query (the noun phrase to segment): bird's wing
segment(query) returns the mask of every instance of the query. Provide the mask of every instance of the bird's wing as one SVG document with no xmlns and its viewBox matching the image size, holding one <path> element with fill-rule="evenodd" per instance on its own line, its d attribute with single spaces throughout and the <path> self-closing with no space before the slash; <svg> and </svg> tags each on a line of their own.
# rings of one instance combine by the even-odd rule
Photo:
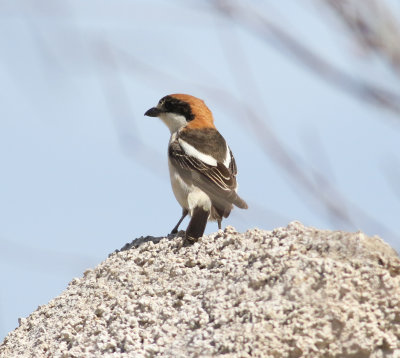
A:
<svg viewBox="0 0 400 358">
<path fill-rule="evenodd" d="M 237 174 L 237 168 L 236 164 L 235 159 L 232 152 L 230 148 L 228 146 L 230 157 L 229 168 L 232 174 L 232 175 L 236 176 Z"/>
<path fill-rule="evenodd" d="M 169 148 L 169 157 L 172 164 L 185 181 L 186 178 L 191 181 L 202 190 L 209 195 L 214 204 L 218 207 L 225 208 L 233 204 L 241 208 L 247 208 L 247 204 L 239 197 L 235 191 L 237 186 L 236 179 L 236 165 L 233 158 L 232 153 L 230 153 L 232 157 L 228 168 L 221 162 L 215 160 L 215 163 L 210 160 L 207 162 L 201 157 L 192 152 L 190 153 L 182 147 L 177 139 L 170 143 Z"/>
</svg>

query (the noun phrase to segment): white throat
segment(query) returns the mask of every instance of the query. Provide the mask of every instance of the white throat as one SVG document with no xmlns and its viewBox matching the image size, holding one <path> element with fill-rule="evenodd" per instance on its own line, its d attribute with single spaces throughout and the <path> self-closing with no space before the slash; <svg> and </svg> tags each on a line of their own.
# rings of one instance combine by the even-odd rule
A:
<svg viewBox="0 0 400 358">
<path fill-rule="evenodd" d="M 176 132 L 181 128 L 187 124 L 186 118 L 184 116 L 172 113 L 160 113 L 159 117 L 167 126 L 172 134 Z"/>
</svg>

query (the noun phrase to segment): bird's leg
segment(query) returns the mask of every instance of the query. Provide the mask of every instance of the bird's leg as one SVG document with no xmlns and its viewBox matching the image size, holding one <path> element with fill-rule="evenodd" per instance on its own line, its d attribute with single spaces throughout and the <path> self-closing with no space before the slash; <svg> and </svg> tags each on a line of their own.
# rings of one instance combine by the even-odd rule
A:
<svg viewBox="0 0 400 358">
<path fill-rule="evenodd" d="M 218 224 L 218 229 L 221 230 L 221 227 L 222 219 L 219 219 L 217 220 Z"/>
<path fill-rule="evenodd" d="M 182 211 L 182 215 L 180 219 L 174 228 L 172 229 L 171 234 L 176 234 L 178 231 L 179 226 L 184 219 L 187 215 L 188 214 L 188 210 L 184 209 Z"/>
</svg>

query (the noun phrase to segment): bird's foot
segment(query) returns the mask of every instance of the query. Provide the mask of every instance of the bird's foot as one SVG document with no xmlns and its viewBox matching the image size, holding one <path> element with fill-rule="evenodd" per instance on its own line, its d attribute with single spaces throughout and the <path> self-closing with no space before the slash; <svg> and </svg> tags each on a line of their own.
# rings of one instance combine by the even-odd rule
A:
<svg viewBox="0 0 400 358">
<path fill-rule="evenodd" d="M 172 231 L 171 232 L 171 233 L 167 235 L 167 237 L 172 238 L 180 237 L 184 238 L 185 236 L 185 231 L 183 230 L 174 230 Z"/>
</svg>

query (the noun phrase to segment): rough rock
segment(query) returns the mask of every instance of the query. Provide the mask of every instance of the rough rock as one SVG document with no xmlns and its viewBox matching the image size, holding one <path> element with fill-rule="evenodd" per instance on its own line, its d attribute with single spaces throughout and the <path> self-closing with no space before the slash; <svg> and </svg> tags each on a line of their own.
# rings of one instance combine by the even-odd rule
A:
<svg viewBox="0 0 400 358">
<path fill-rule="evenodd" d="M 0 357 L 209 357 L 213 356 L 238 357 L 400 357 L 400 261 L 395 251 L 377 237 L 368 237 L 361 233 L 332 232 L 305 227 L 294 221 L 288 227 L 267 231 L 255 229 L 239 234 L 231 227 L 203 238 L 192 246 L 182 246 L 182 238 L 143 238 L 115 253 L 95 268 L 84 273 L 83 277 L 74 279 L 62 294 L 20 321 L 20 326 L 6 337 L 0 348 Z"/>
</svg>

